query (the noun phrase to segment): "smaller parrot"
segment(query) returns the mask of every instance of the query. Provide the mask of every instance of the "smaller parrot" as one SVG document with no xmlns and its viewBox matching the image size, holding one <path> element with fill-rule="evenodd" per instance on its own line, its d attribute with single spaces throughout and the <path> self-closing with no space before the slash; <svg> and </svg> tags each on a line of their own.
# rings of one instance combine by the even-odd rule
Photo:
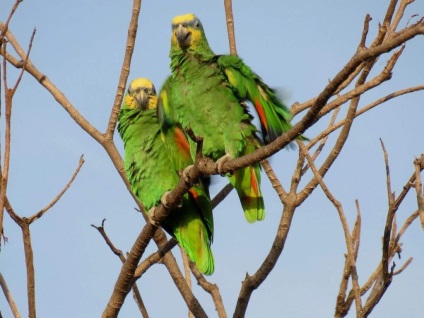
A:
<svg viewBox="0 0 424 318">
<path fill-rule="evenodd" d="M 180 128 L 175 126 L 163 134 L 157 115 L 157 108 L 158 100 L 154 86 L 151 81 L 145 78 L 137 78 L 131 82 L 118 117 L 118 131 L 124 143 L 125 155 L 125 169 L 132 191 L 148 211 L 160 203 L 163 196 L 168 191 L 173 190 L 179 181 L 181 171 L 193 163 L 190 153 L 189 143 Z M 180 245 L 202 273 L 209 275 L 214 272 L 214 260 L 211 248 L 213 237 L 213 218 L 211 202 L 208 190 L 207 179 L 202 179 L 196 184 L 184 195 L 180 204 L 172 210 L 161 226 L 178 241 Z"/>
</svg>

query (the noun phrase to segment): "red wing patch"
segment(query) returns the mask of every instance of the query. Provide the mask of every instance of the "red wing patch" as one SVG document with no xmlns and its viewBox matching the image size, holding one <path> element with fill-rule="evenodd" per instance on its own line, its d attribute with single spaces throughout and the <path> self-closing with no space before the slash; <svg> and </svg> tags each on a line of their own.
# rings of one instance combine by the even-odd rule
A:
<svg viewBox="0 0 424 318">
<path fill-rule="evenodd" d="M 186 156 L 190 156 L 190 146 L 188 141 L 184 133 L 180 127 L 176 127 L 174 131 L 174 136 L 175 142 L 178 147 L 180 150 L 180 152 Z"/>
<path fill-rule="evenodd" d="M 193 197 L 196 201 L 199 196 L 199 194 L 192 188 L 189 190 L 188 191 L 192 197 Z"/>
<path fill-rule="evenodd" d="M 252 167 L 250 167 L 250 174 L 251 174 L 250 178 L 251 184 L 251 188 L 254 192 L 257 198 L 258 196 L 259 198 L 259 187 L 255 169 Z"/>
<path fill-rule="evenodd" d="M 257 111 L 260 118 L 261 123 L 265 126 L 265 127 L 268 132 L 268 124 L 266 118 L 264 109 L 261 104 L 259 98 L 256 98 L 254 104 L 256 111 Z"/>
</svg>

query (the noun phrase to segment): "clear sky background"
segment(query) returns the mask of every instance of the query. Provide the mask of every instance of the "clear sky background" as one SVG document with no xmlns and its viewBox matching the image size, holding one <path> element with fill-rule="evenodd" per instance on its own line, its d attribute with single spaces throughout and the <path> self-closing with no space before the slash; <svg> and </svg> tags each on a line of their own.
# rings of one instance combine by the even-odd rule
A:
<svg viewBox="0 0 424 318">
<path fill-rule="evenodd" d="M 31 226 L 35 259 L 37 312 L 39 317 L 85 318 L 100 316 L 109 298 L 122 264 L 90 224 L 100 225 L 105 217 L 107 233 L 118 248 L 128 252 L 144 223 L 134 210 L 135 204 L 104 150 L 86 134 L 34 79 L 25 75 L 14 101 L 12 151 L 8 196 L 16 212 L 22 216 L 30 216 L 50 202 L 68 181 L 83 153 L 86 162 L 73 185 L 55 207 Z M 342 0 L 264 1 L 236 0 L 233 5 L 238 53 L 270 86 L 283 89 L 288 103 L 303 102 L 316 96 L 354 53 L 361 36 L 365 13 L 372 15 L 369 39 L 373 39 L 389 1 Z M 108 0 L 74 1 L 41 0 L 22 2 L 9 28 L 25 48 L 34 27 L 38 28 L 30 59 L 46 74 L 84 116 L 99 130 L 104 132 L 113 102 L 124 52 L 132 1 L 112 1 Z M 356 212 L 354 200 L 359 199 L 362 213 L 362 238 L 358 261 L 360 283 L 364 282 L 378 264 L 387 209 L 385 170 L 379 138 L 383 139 L 390 157 L 393 189 L 398 194 L 413 172 L 413 158 L 424 152 L 423 129 L 424 93 L 420 92 L 393 100 L 359 117 L 354 123 L 347 144 L 324 180 L 342 204 L 352 228 Z M 251 298 L 246 317 L 328 317 L 333 316 L 344 261 L 345 245 L 343 232 L 336 211 L 319 189 L 297 210 L 285 248 L 273 272 Z M 265 221 L 252 225 L 245 222 L 235 192 L 215 210 L 215 237 L 213 246 L 216 268 L 210 281 L 219 285 L 226 309 L 231 317 L 245 273 L 254 273 L 270 249 L 283 207 L 264 175 L 263 190 L 266 199 L 267 215 Z M 138 35 L 129 80 L 142 76 L 150 78 L 159 89 L 169 72 L 170 21 L 176 15 L 193 12 L 202 20 L 210 45 L 216 53 L 229 53 L 223 1 L 183 1 L 143 0 Z M 422 317 L 424 310 L 424 231 L 416 221 L 404 236 L 402 258 L 396 261 L 398 269 L 410 256 L 415 258 L 406 271 L 395 278 L 387 293 L 374 311 L 373 317 Z M 163 265 L 156 265 L 137 282 L 151 317 L 187 317 L 187 308 Z M 0 270 L 7 281 L 23 316 L 27 316 L 25 263 L 20 229 L 6 215 L 5 229 L 9 242 L 1 249 Z M 424 82 L 424 39 L 421 35 L 409 42 L 394 71 L 392 80 L 360 99 L 363 106 L 393 91 L 420 84 Z M 288 186 L 298 151 L 282 151 L 270 160 L 284 186 Z M 397 213 L 399 225 L 416 209 L 416 198 L 412 190 Z M 195 284 L 194 291 L 210 317 L 216 316 L 211 298 Z M 132 298 L 128 296 L 119 317 L 138 317 L 139 313 Z M 424 1 L 417 1 L 407 10 L 406 17 L 424 14 Z M 5 20 L 13 1 L 1 1 L 0 20 Z M 305 133 L 313 138 L 329 121 L 325 119 Z M 0 298 L 0 309 L 4 317 L 12 317 L 2 294 Z M 218 177 L 211 191 L 215 193 L 226 183 Z M 385 55 L 377 62 L 377 69 L 383 68 L 389 56 Z M 123 154 L 122 143 L 117 133 L 114 139 Z M 17 73 L 10 67 L 10 83 Z M 151 243 L 145 256 L 157 248 Z M 173 249 L 179 261 L 179 250 Z"/>
</svg>

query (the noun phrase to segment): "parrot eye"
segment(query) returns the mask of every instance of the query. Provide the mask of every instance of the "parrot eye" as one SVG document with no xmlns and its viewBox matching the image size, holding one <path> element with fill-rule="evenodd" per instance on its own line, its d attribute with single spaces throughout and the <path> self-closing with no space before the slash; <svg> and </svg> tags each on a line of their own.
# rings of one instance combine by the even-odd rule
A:
<svg viewBox="0 0 424 318">
<path fill-rule="evenodd" d="M 199 28 L 200 26 L 200 22 L 197 22 L 195 25 L 196 28 Z"/>
</svg>

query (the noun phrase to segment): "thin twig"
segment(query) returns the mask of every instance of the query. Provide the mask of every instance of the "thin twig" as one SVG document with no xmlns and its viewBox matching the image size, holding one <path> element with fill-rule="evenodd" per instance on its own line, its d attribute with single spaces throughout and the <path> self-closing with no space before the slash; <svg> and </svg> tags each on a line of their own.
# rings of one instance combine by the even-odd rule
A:
<svg viewBox="0 0 424 318">
<path fill-rule="evenodd" d="M 4 25 L 1 29 L 0 40 L 2 42 L 6 32 L 8 29 L 9 24 L 11 20 L 11 19 L 16 11 L 19 5 L 23 0 L 17 0 L 14 4 Z M 0 42 L 0 46 L 1 44 Z"/>
<path fill-rule="evenodd" d="M 19 310 L 10 291 L 4 278 L 2 274 L 0 272 L 0 285 L 2 289 L 6 299 L 9 304 L 11 311 L 14 317 L 15 318 L 20 318 L 22 317 L 19 312 Z"/>
<path fill-rule="evenodd" d="M 275 190 L 281 201 L 287 196 L 287 193 L 283 187 L 281 183 L 277 177 L 268 160 L 266 159 L 265 159 L 261 161 L 261 164 L 267 176 L 270 181 L 272 186 Z"/>
<path fill-rule="evenodd" d="M 357 212 L 357 216 L 352 234 L 353 245 L 355 254 L 354 256 L 356 261 L 357 258 L 360 245 L 361 225 L 361 214 L 360 210 L 359 201 L 355 199 L 355 203 Z"/>
<path fill-rule="evenodd" d="M 404 15 L 406 7 L 413 2 L 415 1 L 413 0 L 402 0 L 401 4 L 400 4 L 392 23 L 390 29 L 391 33 L 394 33 L 396 30 L 399 24 L 399 23 Z"/>
<path fill-rule="evenodd" d="M 192 290 L 192 286 L 190 272 L 190 266 L 188 257 L 184 249 L 180 246 L 180 250 L 183 262 L 184 274 L 186 282 L 191 291 Z M 194 316 L 193 314 L 189 309 L 188 314 L 188 318 L 194 318 Z"/>
<path fill-rule="evenodd" d="M 28 219 L 24 218 L 22 224 L 20 225 L 22 230 L 23 236 L 24 249 L 26 266 L 27 274 L 27 284 L 28 306 L 28 314 L 29 318 L 36 318 L 36 312 L 35 289 L 35 275 L 33 253 L 30 229 Z"/>
<path fill-rule="evenodd" d="M 350 265 L 350 274 L 352 278 L 352 281 L 355 299 L 357 316 L 362 318 L 362 305 L 356 265 L 354 245 L 352 237 L 349 228 L 348 223 L 341 204 L 332 194 L 326 185 L 307 150 L 305 146 L 298 140 L 298 145 L 306 158 L 311 169 L 320 186 L 324 192 L 330 202 L 333 204 L 337 211 L 341 222 L 345 237 L 345 241 L 347 249 L 348 254 L 347 255 Z"/>
<path fill-rule="evenodd" d="M 106 219 L 103 219 L 100 227 L 93 224 L 90 225 L 97 230 L 101 235 L 113 253 L 119 257 L 122 262 L 125 262 L 125 258 L 126 259 L 121 249 L 116 248 L 106 233 L 105 230 L 104 226 Z"/>
<path fill-rule="evenodd" d="M 227 318 L 227 316 L 218 286 L 207 281 L 197 268 L 193 263 L 190 263 L 190 268 L 193 274 L 197 280 L 199 285 L 207 292 L 210 294 L 213 300 L 219 318 Z"/>
<path fill-rule="evenodd" d="M 387 101 L 400 96 L 406 94 L 419 91 L 424 90 L 424 85 L 421 85 L 412 87 L 400 90 L 387 95 L 371 103 L 357 111 L 355 115 L 355 118 L 361 115 L 375 107 L 386 102 Z M 310 149 L 313 146 L 320 140 L 325 137 L 329 135 L 336 130 L 344 125 L 346 119 L 343 119 L 336 124 L 323 131 L 310 141 L 306 148 Z"/>
<path fill-rule="evenodd" d="M 10 43 L 21 59 L 21 61 L 16 59 L 11 55 L 1 50 L 2 55 L 6 57 L 7 61 L 15 67 L 19 69 L 23 68 L 23 61 L 27 60 L 25 71 L 35 78 L 55 99 L 68 113 L 80 127 L 84 130 L 97 141 L 101 144 L 105 138 L 102 133 L 99 131 L 86 120 L 71 103 L 61 91 L 49 80 L 47 76 L 40 72 L 32 63 L 12 33 L 8 30 L 5 34 L 9 44 Z M 4 28 L 4 24 L 0 23 L 0 28 Z"/>
<path fill-rule="evenodd" d="M 415 182 L 414 186 L 416 191 L 417 199 L 418 210 L 419 212 L 421 224 L 423 229 L 424 229 L 424 194 L 421 179 L 421 171 L 423 168 L 424 158 L 424 154 L 422 154 L 420 159 L 415 159 L 414 161 L 415 173 Z"/>
<path fill-rule="evenodd" d="M 221 203 L 228 195 L 234 188 L 233 187 L 229 182 L 223 189 L 221 189 L 219 193 L 212 199 L 211 204 L 213 209 Z"/>
<path fill-rule="evenodd" d="M 141 313 L 143 318 L 149 318 L 149 315 L 143 301 L 139 290 L 137 284 L 135 284 L 132 286 L 133 294 L 133 298 L 137 305 Z"/>
<path fill-rule="evenodd" d="M 150 255 L 138 265 L 135 271 L 134 275 L 134 279 L 138 279 L 139 278 L 153 265 L 160 261 L 166 254 L 169 251 L 177 245 L 178 245 L 178 241 L 176 239 L 172 238 L 165 244 L 165 245 L 161 246 L 158 250 Z"/>
<path fill-rule="evenodd" d="M 141 8 L 142 0 L 134 0 L 133 3 L 131 19 L 129 25 L 124 57 L 119 80 L 117 90 L 110 117 L 108 123 L 107 129 L 105 135 L 106 139 L 112 139 L 116 126 L 119 110 L 121 106 L 125 89 L 129 74 L 131 64 L 132 56 L 134 49 L 138 26 L 138 21 Z"/>
<path fill-rule="evenodd" d="M 389 212 L 387 216 L 386 222 L 383 239 L 383 247 L 382 262 L 383 280 L 386 285 L 390 284 L 391 279 L 391 275 L 389 275 L 388 263 L 389 261 L 389 250 L 394 217 L 395 215 L 395 210 L 392 208 L 394 204 L 395 199 L 391 189 L 390 169 L 389 166 L 388 155 L 383 142 L 380 138 L 380 140 L 384 155 L 384 159 L 386 170 L 386 179 L 387 191 L 389 207 Z"/>
<path fill-rule="evenodd" d="M 17 92 L 16 91 L 22 79 L 23 75 L 25 71 L 25 68 L 27 64 L 30 54 L 35 36 L 36 32 L 36 28 L 34 28 L 31 36 L 28 48 L 24 62 L 20 73 L 13 89 L 13 92 Z"/>
<path fill-rule="evenodd" d="M 329 135 L 327 135 L 320 138 L 320 144 L 312 156 L 312 159 L 315 161 L 318 156 L 321 152 L 325 145 Z M 335 109 L 330 120 L 327 130 L 331 127 L 334 126 L 334 123 L 337 118 L 338 114 L 340 110 L 340 107 L 339 107 Z M 308 168 L 308 167 L 306 164 L 305 166 L 302 170 L 302 175 L 305 174 Z M 313 146 L 312 142 L 313 141 L 309 142 L 307 146 L 306 146 L 308 150 Z"/>
<path fill-rule="evenodd" d="M 236 42 L 235 37 L 234 24 L 234 20 L 232 8 L 232 0 L 224 0 L 225 13 L 226 17 L 227 29 L 229 44 L 230 50 L 230 54 L 233 55 L 237 55 Z"/>
<path fill-rule="evenodd" d="M 381 276 L 382 270 L 381 262 L 380 261 L 375 270 L 364 284 L 361 289 L 361 296 L 368 292 L 377 279 L 377 278 Z M 404 233 L 412 223 L 418 216 L 418 211 L 416 211 L 409 216 L 399 231 L 396 237 L 396 243 L 397 245 L 401 238 Z M 346 314 L 354 298 L 353 296 L 353 292 L 351 291 L 346 300 L 343 307 L 336 317 L 344 317 Z M 397 249 L 393 249 L 390 253 L 390 260 L 397 253 Z M 410 263 L 410 259 L 408 259 L 407 263 Z M 405 269 L 405 264 L 401 268 Z M 394 272 L 393 275 L 399 271 Z"/>
<path fill-rule="evenodd" d="M 115 247 L 114 245 L 106 233 L 104 226 L 106 219 L 103 219 L 101 225 L 102 226 L 96 226 L 92 224 L 91 226 L 97 230 L 101 235 L 113 253 L 119 257 L 122 263 L 124 263 L 126 259 L 122 251 Z M 144 318 L 148 318 L 149 316 L 146 308 L 143 301 L 142 300 L 140 292 L 136 284 L 133 284 L 132 289 L 133 293 L 133 297 L 143 317 Z"/>
<path fill-rule="evenodd" d="M 80 157 L 78 166 L 69 181 L 58 195 L 46 206 L 38 212 L 30 217 L 29 218 L 29 224 L 30 224 L 40 218 L 51 208 L 57 203 L 64 194 L 70 187 L 78 174 L 81 168 L 84 163 L 83 155 L 80 156 Z"/>
<path fill-rule="evenodd" d="M 407 229 L 412 223 L 419 215 L 419 211 L 417 210 L 409 216 L 406 220 L 404 224 L 399 231 L 396 237 L 396 244 L 399 242 L 401 237 Z"/>
</svg>

